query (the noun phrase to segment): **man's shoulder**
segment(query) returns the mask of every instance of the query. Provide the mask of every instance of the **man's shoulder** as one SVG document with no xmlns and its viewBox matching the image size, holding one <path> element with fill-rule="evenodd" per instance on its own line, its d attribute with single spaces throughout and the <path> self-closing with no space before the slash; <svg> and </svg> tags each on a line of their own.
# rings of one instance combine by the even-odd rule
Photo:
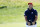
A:
<svg viewBox="0 0 40 27">
<path fill-rule="evenodd" d="M 38 11 L 34 9 L 34 12 L 36 12 Z"/>
<path fill-rule="evenodd" d="M 25 10 L 25 12 L 28 12 L 28 10 Z"/>
</svg>

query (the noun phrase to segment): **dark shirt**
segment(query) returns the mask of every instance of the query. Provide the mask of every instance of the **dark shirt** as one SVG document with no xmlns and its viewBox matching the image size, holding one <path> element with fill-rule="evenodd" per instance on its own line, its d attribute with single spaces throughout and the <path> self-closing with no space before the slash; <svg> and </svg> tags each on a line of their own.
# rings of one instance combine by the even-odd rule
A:
<svg viewBox="0 0 40 27">
<path fill-rule="evenodd" d="M 27 17 L 28 22 L 30 22 L 32 26 L 32 23 L 35 19 L 35 14 L 37 17 L 37 11 L 32 8 L 30 11 L 28 7 L 28 10 L 25 11 L 24 16 L 28 16 Z M 28 25 L 27 22 L 26 24 Z M 35 23 L 36 25 L 36 22 Z"/>
</svg>

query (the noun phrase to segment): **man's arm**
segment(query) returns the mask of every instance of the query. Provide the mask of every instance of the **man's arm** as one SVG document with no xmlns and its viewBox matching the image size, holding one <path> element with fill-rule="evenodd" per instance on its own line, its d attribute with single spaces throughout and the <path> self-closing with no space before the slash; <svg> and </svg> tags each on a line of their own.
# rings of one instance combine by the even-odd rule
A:
<svg viewBox="0 0 40 27">
<path fill-rule="evenodd" d="M 35 12 L 35 18 L 34 22 L 38 21 L 37 20 L 38 15 L 36 9 Z"/>
<path fill-rule="evenodd" d="M 35 19 L 33 23 L 32 21 L 33 26 L 37 20 L 37 16 L 35 14 Z"/>
<path fill-rule="evenodd" d="M 24 16 L 27 23 L 27 11 L 25 11 Z"/>
<path fill-rule="evenodd" d="M 27 17 L 28 16 L 24 16 L 26 21 L 28 24 L 29 26 L 30 24 L 30 22 L 28 22 Z"/>
<path fill-rule="evenodd" d="M 35 14 L 35 19 L 33 23 L 32 21 L 33 26 L 37 20 L 37 16 Z"/>
<path fill-rule="evenodd" d="M 34 22 L 38 21 L 37 20 L 37 17 L 39 17 L 35 15 L 35 19 Z"/>
<path fill-rule="evenodd" d="M 34 22 L 31 23 L 34 24 L 35 24 L 35 23 L 37 20 L 38 14 L 37 16 L 37 11 L 35 9 L 35 18 Z"/>
<path fill-rule="evenodd" d="M 30 24 L 30 22 L 28 22 L 27 17 L 27 11 L 25 11 L 24 15 L 25 19 L 28 24 L 29 26 Z"/>
<path fill-rule="evenodd" d="M 26 21 L 27 22 L 28 22 L 27 17 L 28 16 L 24 16 Z"/>
</svg>

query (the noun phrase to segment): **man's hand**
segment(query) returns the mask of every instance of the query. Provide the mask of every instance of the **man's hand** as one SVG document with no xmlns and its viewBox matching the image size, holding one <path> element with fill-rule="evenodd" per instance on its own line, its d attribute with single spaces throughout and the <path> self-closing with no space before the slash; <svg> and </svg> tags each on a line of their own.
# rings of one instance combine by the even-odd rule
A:
<svg viewBox="0 0 40 27">
<path fill-rule="evenodd" d="M 35 22 L 32 22 L 33 25 L 35 25 Z"/>
<path fill-rule="evenodd" d="M 28 22 L 28 25 L 30 25 L 30 22 Z"/>
</svg>

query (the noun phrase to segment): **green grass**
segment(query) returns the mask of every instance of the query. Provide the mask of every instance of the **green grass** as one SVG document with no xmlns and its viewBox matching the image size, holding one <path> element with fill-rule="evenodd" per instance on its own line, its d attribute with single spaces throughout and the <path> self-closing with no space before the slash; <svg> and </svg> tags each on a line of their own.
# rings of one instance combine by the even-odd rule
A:
<svg viewBox="0 0 40 27">
<path fill-rule="evenodd" d="M 4 2 L 4 0 L 0 0 L 1 1 L 3 2 L 0 2 L 0 7 L 3 6 L 7 6 L 7 8 L 0 9 L 0 27 L 26 27 L 25 18 L 24 17 L 24 13 L 28 6 L 27 5 L 28 2 L 26 1 L 20 1 L 22 0 L 18 1 L 14 0 L 16 1 L 6 0 L 5 1 L 7 2 Z M 40 3 L 36 2 L 38 3 L 34 2 L 31 2 L 34 4 L 34 10 L 35 8 L 38 12 L 38 15 L 37 26 L 40 27 Z"/>
</svg>

